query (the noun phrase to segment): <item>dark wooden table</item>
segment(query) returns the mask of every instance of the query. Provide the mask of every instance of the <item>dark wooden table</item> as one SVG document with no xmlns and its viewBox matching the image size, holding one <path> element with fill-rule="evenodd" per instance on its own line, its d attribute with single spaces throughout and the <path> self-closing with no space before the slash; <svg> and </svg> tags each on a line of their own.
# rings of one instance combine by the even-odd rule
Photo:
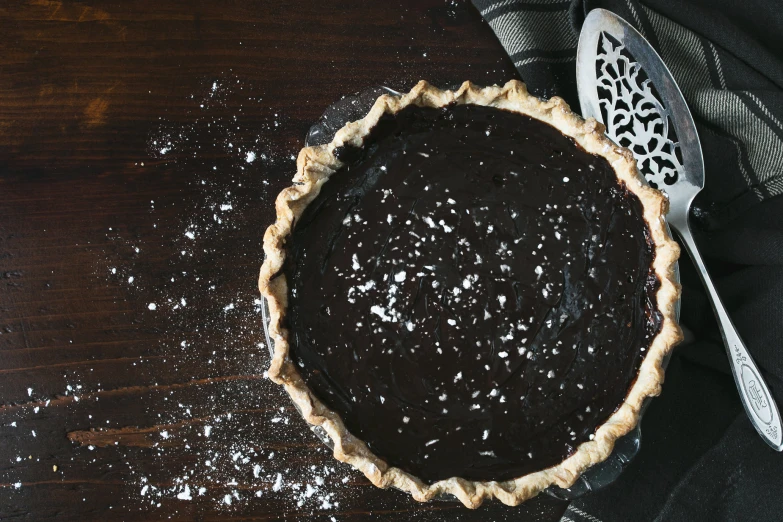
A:
<svg viewBox="0 0 783 522">
<path fill-rule="evenodd" d="M 296 156 L 308 128 L 328 105 L 344 95 L 381 83 L 404 91 L 423 78 L 444 86 L 468 79 L 480 84 L 504 82 L 516 74 L 490 30 L 468 2 L 437 0 L 418 1 L 314 0 L 291 2 L 166 0 L 148 1 L 12 0 L 0 3 L 0 482 L 0 520 L 95 520 L 558 520 L 566 505 L 544 496 L 515 509 L 491 502 L 474 512 L 446 500 L 421 505 L 400 492 L 375 489 L 363 476 L 337 461 L 316 441 L 280 390 L 263 377 L 269 357 L 263 339 L 256 286 L 263 230 L 273 219 L 272 199 L 294 174 Z"/>
</svg>

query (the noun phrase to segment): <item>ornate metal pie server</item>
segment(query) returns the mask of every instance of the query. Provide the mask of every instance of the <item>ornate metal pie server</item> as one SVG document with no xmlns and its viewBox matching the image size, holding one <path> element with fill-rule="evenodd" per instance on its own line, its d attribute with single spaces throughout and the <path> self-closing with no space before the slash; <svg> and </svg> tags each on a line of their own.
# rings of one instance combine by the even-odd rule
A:
<svg viewBox="0 0 783 522">
<path fill-rule="evenodd" d="M 690 231 L 689 214 L 692 201 L 704 186 L 704 168 L 701 146 L 694 122 L 682 94 L 665 64 L 645 38 L 623 19 L 604 9 L 594 9 L 587 16 L 580 35 L 577 56 L 578 93 L 584 117 L 592 117 L 606 125 L 606 135 L 617 143 L 630 149 L 636 158 L 640 170 L 650 184 L 666 193 L 671 203 L 667 221 L 679 234 L 708 292 L 729 356 L 732 371 L 745 409 L 754 427 L 766 442 L 777 451 L 783 451 L 783 433 L 779 411 L 768 388 L 727 313 L 709 276 Z"/>
</svg>

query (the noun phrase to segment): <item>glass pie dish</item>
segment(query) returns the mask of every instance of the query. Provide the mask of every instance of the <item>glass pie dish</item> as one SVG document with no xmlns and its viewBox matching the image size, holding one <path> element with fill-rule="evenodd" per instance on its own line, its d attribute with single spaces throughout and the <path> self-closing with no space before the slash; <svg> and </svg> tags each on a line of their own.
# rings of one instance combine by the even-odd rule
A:
<svg viewBox="0 0 783 522">
<path fill-rule="evenodd" d="M 553 497 L 568 500 L 577 498 L 589 492 L 603 488 L 617 479 L 640 449 L 641 431 L 638 423 L 635 428 L 615 442 L 614 449 L 609 458 L 585 471 L 570 488 L 566 489 L 553 486 L 543 491 Z M 380 95 L 384 94 L 399 95 L 394 91 L 385 87 L 376 87 L 352 96 L 345 97 L 328 108 L 318 122 L 310 128 L 306 140 L 306 146 L 321 145 L 331 141 L 335 133 L 347 123 L 361 119 Z M 262 311 L 267 342 L 270 352 L 274 352 L 274 346 L 268 330 L 270 315 L 266 301 L 263 302 Z M 314 433 L 329 447 L 333 447 L 332 441 L 323 429 L 317 426 L 310 426 Z M 675 281 L 679 280 L 677 269 L 675 264 Z M 641 408 L 644 409 L 650 400 L 646 400 Z M 664 368 L 668 361 L 668 357 L 663 362 Z M 679 306 L 677 306 L 677 316 L 679 311 Z"/>
</svg>

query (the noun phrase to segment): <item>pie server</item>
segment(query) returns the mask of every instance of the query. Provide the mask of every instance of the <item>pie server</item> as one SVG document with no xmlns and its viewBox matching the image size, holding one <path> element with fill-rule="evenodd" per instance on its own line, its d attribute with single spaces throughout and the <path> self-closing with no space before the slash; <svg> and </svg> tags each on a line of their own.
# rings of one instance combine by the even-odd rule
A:
<svg viewBox="0 0 783 522">
<path fill-rule="evenodd" d="M 704 169 L 701 145 L 693 119 L 682 94 L 666 65 L 646 39 L 623 19 L 605 9 L 593 9 L 586 18 L 579 38 L 576 67 L 578 94 L 584 118 L 592 117 L 605 125 L 607 136 L 615 142 L 630 149 L 636 158 L 639 169 L 650 185 L 667 193 L 670 206 L 667 221 L 678 233 L 700 275 L 711 301 L 729 357 L 731 369 L 744 407 L 754 427 L 764 440 L 777 451 L 783 451 L 783 431 L 779 412 L 773 397 L 724 307 L 703 263 L 689 228 L 689 211 L 693 199 L 704 187 Z"/>
</svg>

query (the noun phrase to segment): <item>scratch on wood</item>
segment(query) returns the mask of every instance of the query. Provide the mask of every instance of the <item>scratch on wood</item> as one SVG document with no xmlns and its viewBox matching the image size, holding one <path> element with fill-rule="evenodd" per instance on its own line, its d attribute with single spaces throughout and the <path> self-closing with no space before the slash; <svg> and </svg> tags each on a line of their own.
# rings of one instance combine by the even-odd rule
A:
<svg viewBox="0 0 783 522">
<path fill-rule="evenodd" d="M 90 102 L 87 106 L 84 112 L 86 123 L 92 125 L 102 125 L 105 121 L 105 113 L 109 106 L 109 103 L 104 98 L 98 97 Z"/>
<path fill-rule="evenodd" d="M 253 381 L 265 379 L 263 375 L 258 375 L 252 374 L 248 375 L 227 376 L 211 378 L 196 379 L 182 383 L 176 383 L 165 385 L 132 386 L 94 392 L 86 393 L 79 395 L 80 400 L 88 401 L 96 397 L 103 397 L 137 393 L 138 394 L 150 391 L 154 391 L 180 389 L 195 386 L 224 382 L 248 380 Z M 58 406 L 69 404 L 75 402 L 74 396 L 59 396 L 51 401 L 40 400 L 19 404 L 9 404 L 0 406 L 0 414 L 7 414 L 26 409 L 30 409 L 35 407 Z"/>
<path fill-rule="evenodd" d="M 59 367 L 65 367 L 83 365 L 98 365 L 113 362 L 125 362 L 138 361 L 138 358 L 127 357 L 125 358 L 99 359 L 81 361 L 77 361 L 27 367 L 20 368 L 0 369 L 0 374 L 7 374 L 35 370 L 49 369 Z M 155 356 L 145 356 L 144 360 L 161 359 L 167 356 L 159 355 Z"/>
<path fill-rule="evenodd" d="M 130 426 L 121 428 L 92 428 L 88 430 L 78 430 L 72 431 L 67 434 L 68 439 L 83 446 L 105 447 L 118 445 L 140 447 L 165 446 L 175 446 L 180 444 L 171 440 L 161 440 L 159 435 L 162 430 L 173 432 L 186 427 L 205 423 L 225 413 L 235 414 L 240 413 L 263 413 L 276 410 L 276 408 L 233 410 L 222 413 L 205 417 L 187 419 L 180 422 L 143 427 Z M 296 447 L 308 448 L 313 447 L 321 447 L 321 443 L 317 441 L 302 443 L 274 443 L 264 444 L 265 448 L 274 449 L 282 449 Z"/>
</svg>

